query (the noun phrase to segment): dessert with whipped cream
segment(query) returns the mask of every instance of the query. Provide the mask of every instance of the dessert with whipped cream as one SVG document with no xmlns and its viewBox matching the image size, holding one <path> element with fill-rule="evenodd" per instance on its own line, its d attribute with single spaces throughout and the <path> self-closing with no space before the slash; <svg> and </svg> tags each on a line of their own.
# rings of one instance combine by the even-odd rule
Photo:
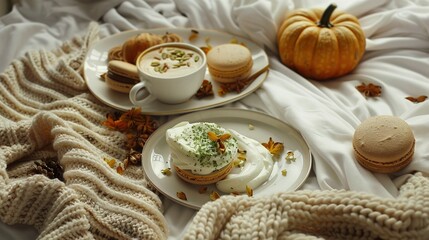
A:
<svg viewBox="0 0 429 240">
<path fill-rule="evenodd" d="M 229 193 L 236 192 L 246 192 L 246 185 L 252 189 L 257 188 L 268 180 L 272 172 L 274 165 L 274 160 L 272 159 L 272 155 L 262 144 L 255 140 L 247 137 L 231 129 L 229 129 L 233 137 L 237 140 L 239 149 L 246 153 L 244 165 L 236 167 L 232 172 L 228 174 L 226 178 L 217 182 L 216 186 L 220 191 Z"/>
<path fill-rule="evenodd" d="M 179 177 L 188 182 L 195 184 L 202 185 L 216 183 L 216 186 L 220 191 L 228 193 L 239 192 L 245 192 L 247 186 L 253 189 L 257 188 L 268 180 L 273 169 L 274 163 L 272 155 L 262 144 L 231 129 L 226 129 L 214 123 L 204 122 L 191 123 L 187 122 L 182 122 L 167 130 L 166 135 L 166 140 L 171 150 L 171 155 L 172 163 Z M 237 165 L 240 161 L 244 163 Z M 243 154 L 246 161 L 243 161 Z"/>
<path fill-rule="evenodd" d="M 233 169 L 233 161 L 236 157 L 238 150 L 238 143 L 236 139 L 230 136 L 230 133 L 225 129 L 214 123 L 202 122 L 192 123 L 186 122 L 182 122 L 167 130 L 166 135 L 166 140 L 171 150 L 172 163 L 178 175 L 184 180 L 191 183 L 200 185 L 209 184 L 217 182 L 226 176 Z"/>
</svg>

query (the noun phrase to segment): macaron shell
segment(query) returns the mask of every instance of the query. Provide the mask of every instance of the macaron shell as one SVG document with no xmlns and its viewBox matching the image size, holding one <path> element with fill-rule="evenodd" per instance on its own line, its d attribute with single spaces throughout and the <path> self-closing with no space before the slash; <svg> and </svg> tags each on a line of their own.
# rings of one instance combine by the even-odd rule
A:
<svg viewBox="0 0 429 240">
<path fill-rule="evenodd" d="M 139 79 L 137 67 L 134 65 L 127 62 L 116 60 L 112 60 L 108 62 L 108 71 L 105 75 L 104 79 L 109 88 L 115 91 L 123 93 L 128 93 L 133 86 L 140 81 Z"/>
<path fill-rule="evenodd" d="M 241 68 L 231 71 L 218 70 L 213 68 L 209 68 L 209 71 L 212 77 L 212 79 L 218 82 L 225 83 L 235 82 L 236 81 L 248 78 L 250 75 L 253 64 L 253 61 L 249 61 L 247 65 Z"/>
<path fill-rule="evenodd" d="M 355 149 L 354 150 L 355 156 L 357 160 L 362 166 L 371 171 L 379 173 L 391 173 L 396 172 L 406 167 L 412 160 L 414 153 L 414 146 L 413 144 L 413 148 L 403 156 L 403 157 L 396 161 L 390 162 L 381 162 L 373 161 L 363 156 Z"/>
<path fill-rule="evenodd" d="M 134 82 L 138 82 L 139 78 L 138 71 L 136 66 L 127 62 L 117 60 L 113 60 L 108 62 L 108 71 L 110 71 L 118 75 L 129 78 Z"/>
<path fill-rule="evenodd" d="M 241 45 L 237 44 L 223 44 L 214 47 L 208 52 L 207 57 L 207 63 L 209 71 L 213 78 L 213 80 L 225 83 L 227 82 L 231 82 L 247 78 L 250 74 L 251 70 L 253 66 L 253 61 L 251 53 L 247 48 Z"/>
<path fill-rule="evenodd" d="M 215 183 L 223 179 L 231 172 L 234 165 L 233 161 L 231 163 L 220 169 L 209 174 L 205 175 L 198 175 L 194 174 L 190 171 L 181 169 L 174 165 L 174 168 L 178 176 L 183 180 L 189 183 L 197 185 L 206 185 Z"/>
<path fill-rule="evenodd" d="M 104 78 L 105 82 L 109 88 L 115 91 L 123 93 L 129 93 L 131 89 L 135 84 L 136 83 L 129 83 L 121 82 L 111 78 L 106 74 Z"/>
<path fill-rule="evenodd" d="M 357 128 L 353 137 L 353 143 L 356 159 L 364 166 L 374 171 L 381 172 L 388 172 L 397 171 L 406 166 L 411 161 L 414 151 L 415 139 L 411 128 L 405 121 L 397 117 L 391 116 L 383 115 L 369 118 L 360 124 Z"/>
</svg>

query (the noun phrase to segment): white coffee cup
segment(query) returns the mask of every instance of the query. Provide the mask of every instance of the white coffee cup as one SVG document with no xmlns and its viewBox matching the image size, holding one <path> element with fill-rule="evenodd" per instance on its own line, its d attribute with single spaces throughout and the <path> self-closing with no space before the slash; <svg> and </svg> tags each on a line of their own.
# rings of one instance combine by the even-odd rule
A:
<svg viewBox="0 0 429 240">
<path fill-rule="evenodd" d="M 130 101 L 135 105 L 140 106 L 156 99 L 161 102 L 169 104 L 177 104 L 185 102 L 194 96 L 200 87 L 204 79 L 206 72 L 206 58 L 205 53 L 198 47 L 188 43 L 166 43 L 157 45 L 147 49 L 138 56 L 136 63 L 139 75 L 140 82 L 132 87 L 129 94 Z M 139 93 L 145 88 L 148 93 L 140 99 Z"/>
</svg>

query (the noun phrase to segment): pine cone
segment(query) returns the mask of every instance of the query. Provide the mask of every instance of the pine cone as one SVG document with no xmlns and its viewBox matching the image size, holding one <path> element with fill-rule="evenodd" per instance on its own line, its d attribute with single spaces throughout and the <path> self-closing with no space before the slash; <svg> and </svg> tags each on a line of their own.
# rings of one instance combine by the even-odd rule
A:
<svg viewBox="0 0 429 240">
<path fill-rule="evenodd" d="M 40 174 L 44 175 L 49 178 L 52 179 L 56 178 L 60 180 L 60 181 L 64 181 L 63 176 L 63 169 L 56 158 L 47 158 L 39 160 L 38 160 L 34 162 L 35 166 L 34 167 L 34 173 L 36 174 Z"/>
</svg>

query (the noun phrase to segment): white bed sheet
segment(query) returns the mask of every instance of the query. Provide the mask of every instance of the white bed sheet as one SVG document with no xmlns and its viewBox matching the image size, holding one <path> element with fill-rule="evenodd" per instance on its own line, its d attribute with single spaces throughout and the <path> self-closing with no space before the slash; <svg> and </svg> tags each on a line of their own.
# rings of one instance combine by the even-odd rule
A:
<svg viewBox="0 0 429 240">
<path fill-rule="evenodd" d="M 309 0 L 301 1 L 297 0 L 199 1 L 185 0 L 117 1 L 64 1 L 18 0 L 10 13 L 0 18 L 0 73 L 14 59 L 33 49 L 42 48 L 52 49 L 77 34 L 83 34 L 91 21 L 99 21 L 101 38 L 124 30 L 144 28 L 173 27 L 187 27 L 203 29 L 216 29 L 248 38 L 266 49 L 270 62 L 270 73 L 261 88 L 249 96 L 229 106 L 260 110 L 283 120 L 301 132 L 309 145 L 314 157 L 313 172 L 302 188 L 307 189 L 344 189 L 368 192 L 382 197 L 393 198 L 397 195 L 398 189 L 408 174 L 418 170 L 429 176 L 429 101 L 417 104 L 404 99 L 408 96 L 429 95 L 429 1 L 425 0 L 336 1 L 338 8 L 358 16 L 367 38 L 367 48 L 363 59 L 355 71 L 341 78 L 326 82 L 307 80 L 281 64 L 276 52 L 276 31 L 286 12 L 292 9 L 303 7 L 308 8 L 327 6 L 332 1 Z M 412 127 L 416 140 L 415 155 L 412 163 L 403 170 L 393 175 L 375 174 L 363 169 L 354 159 L 351 142 L 355 127 L 368 117 L 383 114 L 399 116 Z M 169 225 L 171 239 L 179 238 L 196 212 L 164 199 L 164 214 Z M 8 226 L 1 224 L 0 231 L 3 239 L 35 239 L 38 233 L 27 226 Z M 363 82 L 381 85 L 383 92 L 380 98 L 365 98 L 354 88 Z"/>
</svg>

